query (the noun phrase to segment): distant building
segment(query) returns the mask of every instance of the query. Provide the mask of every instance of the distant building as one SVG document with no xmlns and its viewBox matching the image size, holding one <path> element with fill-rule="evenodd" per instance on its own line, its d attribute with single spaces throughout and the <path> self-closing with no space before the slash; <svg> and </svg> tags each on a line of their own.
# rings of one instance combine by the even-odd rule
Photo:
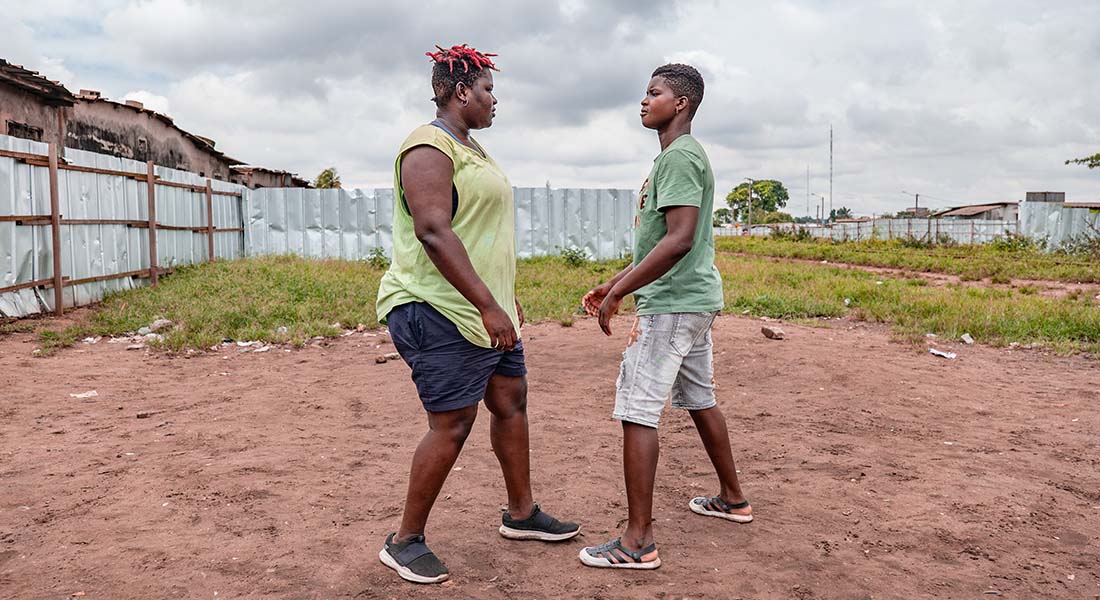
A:
<svg viewBox="0 0 1100 600">
<path fill-rule="evenodd" d="M 115 102 L 102 97 L 98 91 L 82 90 L 76 96 L 62 85 L 22 66 L 0 59 L 0 134 L 37 141 L 57 144 L 63 157 L 65 148 L 88 151 L 142 161 L 152 160 L 158 165 L 190 172 L 214 179 L 239 183 L 251 187 L 309 187 L 309 183 L 291 173 L 258 167 L 244 167 L 241 161 L 228 156 L 216 149 L 214 140 L 193 134 L 178 127 L 170 117 L 146 108 L 138 101 Z"/>
<path fill-rule="evenodd" d="M 148 109 L 138 101 L 115 102 L 101 97 L 99 92 L 92 90 L 81 90 L 73 107 L 67 128 L 66 147 L 123 157 L 141 161 L 153 160 L 156 164 L 195 173 L 205 177 L 228 181 L 231 167 L 242 162 L 217 151 L 213 140 L 192 134 L 176 126 L 172 118 Z"/>
<path fill-rule="evenodd" d="M 934 217 L 950 219 L 1016 221 L 1018 217 L 1018 203 L 1013 202 L 994 203 L 957 207 L 937 213 Z"/>
<path fill-rule="evenodd" d="M 1050 202 L 1065 203 L 1065 192 L 1027 192 L 1025 198 L 1025 202 Z"/>
<path fill-rule="evenodd" d="M 35 72 L 0 58 L 0 134 L 37 141 L 55 143 L 62 147 L 66 134 L 66 123 L 71 109 L 77 100 L 61 83 L 49 80 Z"/>
<path fill-rule="evenodd" d="M 304 179 L 293 173 L 261 167 L 248 165 L 234 165 L 231 169 L 230 181 L 254 189 L 274 187 L 281 188 L 307 188 L 312 187 L 309 181 Z"/>
<path fill-rule="evenodd" d="M 901 219 L 908 218 L 927 218 L 931 216 L 931 209 L 924 207 L 913 207 L 897 212 L 897 218 Z"/>
</svg>

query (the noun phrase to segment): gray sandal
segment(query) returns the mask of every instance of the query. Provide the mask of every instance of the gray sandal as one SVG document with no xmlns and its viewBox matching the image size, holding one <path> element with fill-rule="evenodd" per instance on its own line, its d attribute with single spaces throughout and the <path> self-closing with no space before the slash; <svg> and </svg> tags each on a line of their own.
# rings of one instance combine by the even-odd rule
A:
<svg viewBox="0 0 1100 600">
<path fill-rule="evenodd" d="M 623 546 L 620 538 L 616 538 L 602 545 L 583 548 L 579 554 L 579 559 L 584 565 L 597 568 L 614 568 L 651 570 L 661 566 L 660 556 L 656 556 L 657 550 L 656 545 L 652 544 L 638 551 L 630 551 Z M 654 555 L 650 560 L 643 560 L 646 555 Z"/>
<path fill-rule="evenodd" d="M 751 522 L 754 517 L 750 514 L 746 515 L 730 512 L 734 510 L 745 508 L 751 506 L 747 500 L 736 504 L 729 504 L 722 500 L 720 496 L 712 497 L 697 497 L 691 500 L 689 504 L 690 509 L 694 512 L 701 515 L 715 517 L 743 524 Z"/>
</svg>

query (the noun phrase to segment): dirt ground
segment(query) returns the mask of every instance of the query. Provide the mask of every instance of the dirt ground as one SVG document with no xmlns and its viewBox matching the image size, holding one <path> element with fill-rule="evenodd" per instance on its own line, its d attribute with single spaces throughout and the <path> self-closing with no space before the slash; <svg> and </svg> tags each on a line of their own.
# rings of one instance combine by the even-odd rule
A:
<svg viewBox="0 0 1100 600">
<path fill-rule="evenodd" d="M 566 329 L 555 323 L 526 327 L 535 496 L 550 513 L 582 521 L 585 536 L 561 545 L 506 541 L 495 532 L 505 492 L 489 443 L 485 410 L 429 522 L 428 540 L 454 573 L 446 587 L 420 587 L 402 582 L 376 559 L 380 543 L 399 520 L 410 457 L 426 423 L 402 362 L 375 365 L 374 338 L 359 334 L 302 350 L 241 354 L 236 347 L 191 358 L 124 349 L 126 344 L 81 345 L 50 358 L 33 359 L 30 335 L 0 336 L 0 595 L 15 599 L 105 598 L 532 598 L 1100 598 L 1100 362 L 1028 351 L 959 345 L 957 360 L 939 359 L 911 346 L 892 342 L 885 328 L 841 321 L 814 328 L 785 324 L 787 341 L 762 338 L 759 319 L 724 317 L 715 332 L 718 391 L 756 522 L 740 526 L 694 515 L 685 507 L 690 497 L 717 490 L 715 478 L 686 413 L 666 411 L 654 512 L 664 567 L 652 573 L 626 573 L 587 569 L 575 559 L 580 547 L 612 538 L 625 514 L 619 425 L 610 419 L 615 373 L 630 321 L 619 320 L 615 339 L 604 338 L 591 318 Z M 71 398 L 94 389 L 96 398 Z"/>
</svg>

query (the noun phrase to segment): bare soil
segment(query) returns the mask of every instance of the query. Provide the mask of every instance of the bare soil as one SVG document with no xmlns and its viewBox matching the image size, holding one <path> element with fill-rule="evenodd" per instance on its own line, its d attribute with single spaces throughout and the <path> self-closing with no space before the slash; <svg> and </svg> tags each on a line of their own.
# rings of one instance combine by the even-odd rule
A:
<svg viewBox="0 0 1100 600">
<path fill-rule="evenodd" d="M 29 334 L 0 336 L 0 597 L 21 599 L 108 598 L 755 598 L 1099 598 L 1100 594 L 1100 363 L 1080 357 L 1061 358 L 1028 351 L 959 345 L 957 360 L 936 359 L 920 347 L 893 343 L 886 328 L 842 321 L 816 328 L 783 323 L 788 340 L 765 340 L 758 319 L 723 317 L 715 328 L 718 391 L 756 521 L 742 526 L 694 515 L 685 506 L 691 497 L 716 491 L 716 480 L 687 415 L 670 409 L 665 414 L 654 511 L 664 567 L 651 573 L 586 569 L 575 559 L 580 547 L 613 538 L 625 514 L 619 427 L 610 417 L 615 374 L 630 322 L 621 318 L 614 339 L 601 336 L 593 319 L 581 319 L 572 329 L 546 323 L 525 328 L 530 375 L 530 416 L 536 497 L 549 512 L 583 522 L 585 536 L 560 545 L 505 541 L 495 532 L 505 491 L 490 446 L 484 412 L 429 522 L 428 540 L 453 571 L 453 582 L 439 588 L 407 585 L 377 561 L 378 548 L 399 520 L 410 457 L 426 424 L 405 365 L 399 361 L 375 365 L 377 338 L 359 334 L 302 350 L 242 354 L 236 348 L 187 358 L 100 342 L 34 360 Z M 69 396 L 93 390 L 99 395 L 86 400 Z"/>
</svg>

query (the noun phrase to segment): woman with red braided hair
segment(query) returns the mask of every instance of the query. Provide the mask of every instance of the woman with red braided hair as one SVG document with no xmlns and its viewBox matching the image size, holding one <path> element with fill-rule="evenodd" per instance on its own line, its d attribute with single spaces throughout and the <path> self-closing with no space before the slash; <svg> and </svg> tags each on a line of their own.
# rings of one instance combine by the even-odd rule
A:
<svg viewBox="0 0 1100 600">
<path fill-rule="evenodd" d="M 427 53 L 434 63 L 432 81 L 437 109 L 435 121 L 417 128 L 402 144 L 395 165 L 394 258 L 380 284 L 377 305 L 378 318 L 388 324 L 392 341 L 409 367 L 430 426 L 414 453 L 401 528 L 388 536 L 378 558 L 404 579 L 422 584 L 446 581 L 450 573 L 425 543 L 424 532 L 429 513 L 471 430 L 482 398 L 491 414 L 490 439 L 504 476 L 509 503 L 498 532 L 508 539 L 562 541 L 579 534 L 578 524 L 559 522 L 534 504 L 530 483 L 526 367 L 519 332 L 524 316 L 515 295 L 514 203 L 511 185 L 501 169 L 469 133 L 490 126 L 496 113 L 492 71 L 497 70 L 491 56 L 464 45 Z"/>
</svg>

